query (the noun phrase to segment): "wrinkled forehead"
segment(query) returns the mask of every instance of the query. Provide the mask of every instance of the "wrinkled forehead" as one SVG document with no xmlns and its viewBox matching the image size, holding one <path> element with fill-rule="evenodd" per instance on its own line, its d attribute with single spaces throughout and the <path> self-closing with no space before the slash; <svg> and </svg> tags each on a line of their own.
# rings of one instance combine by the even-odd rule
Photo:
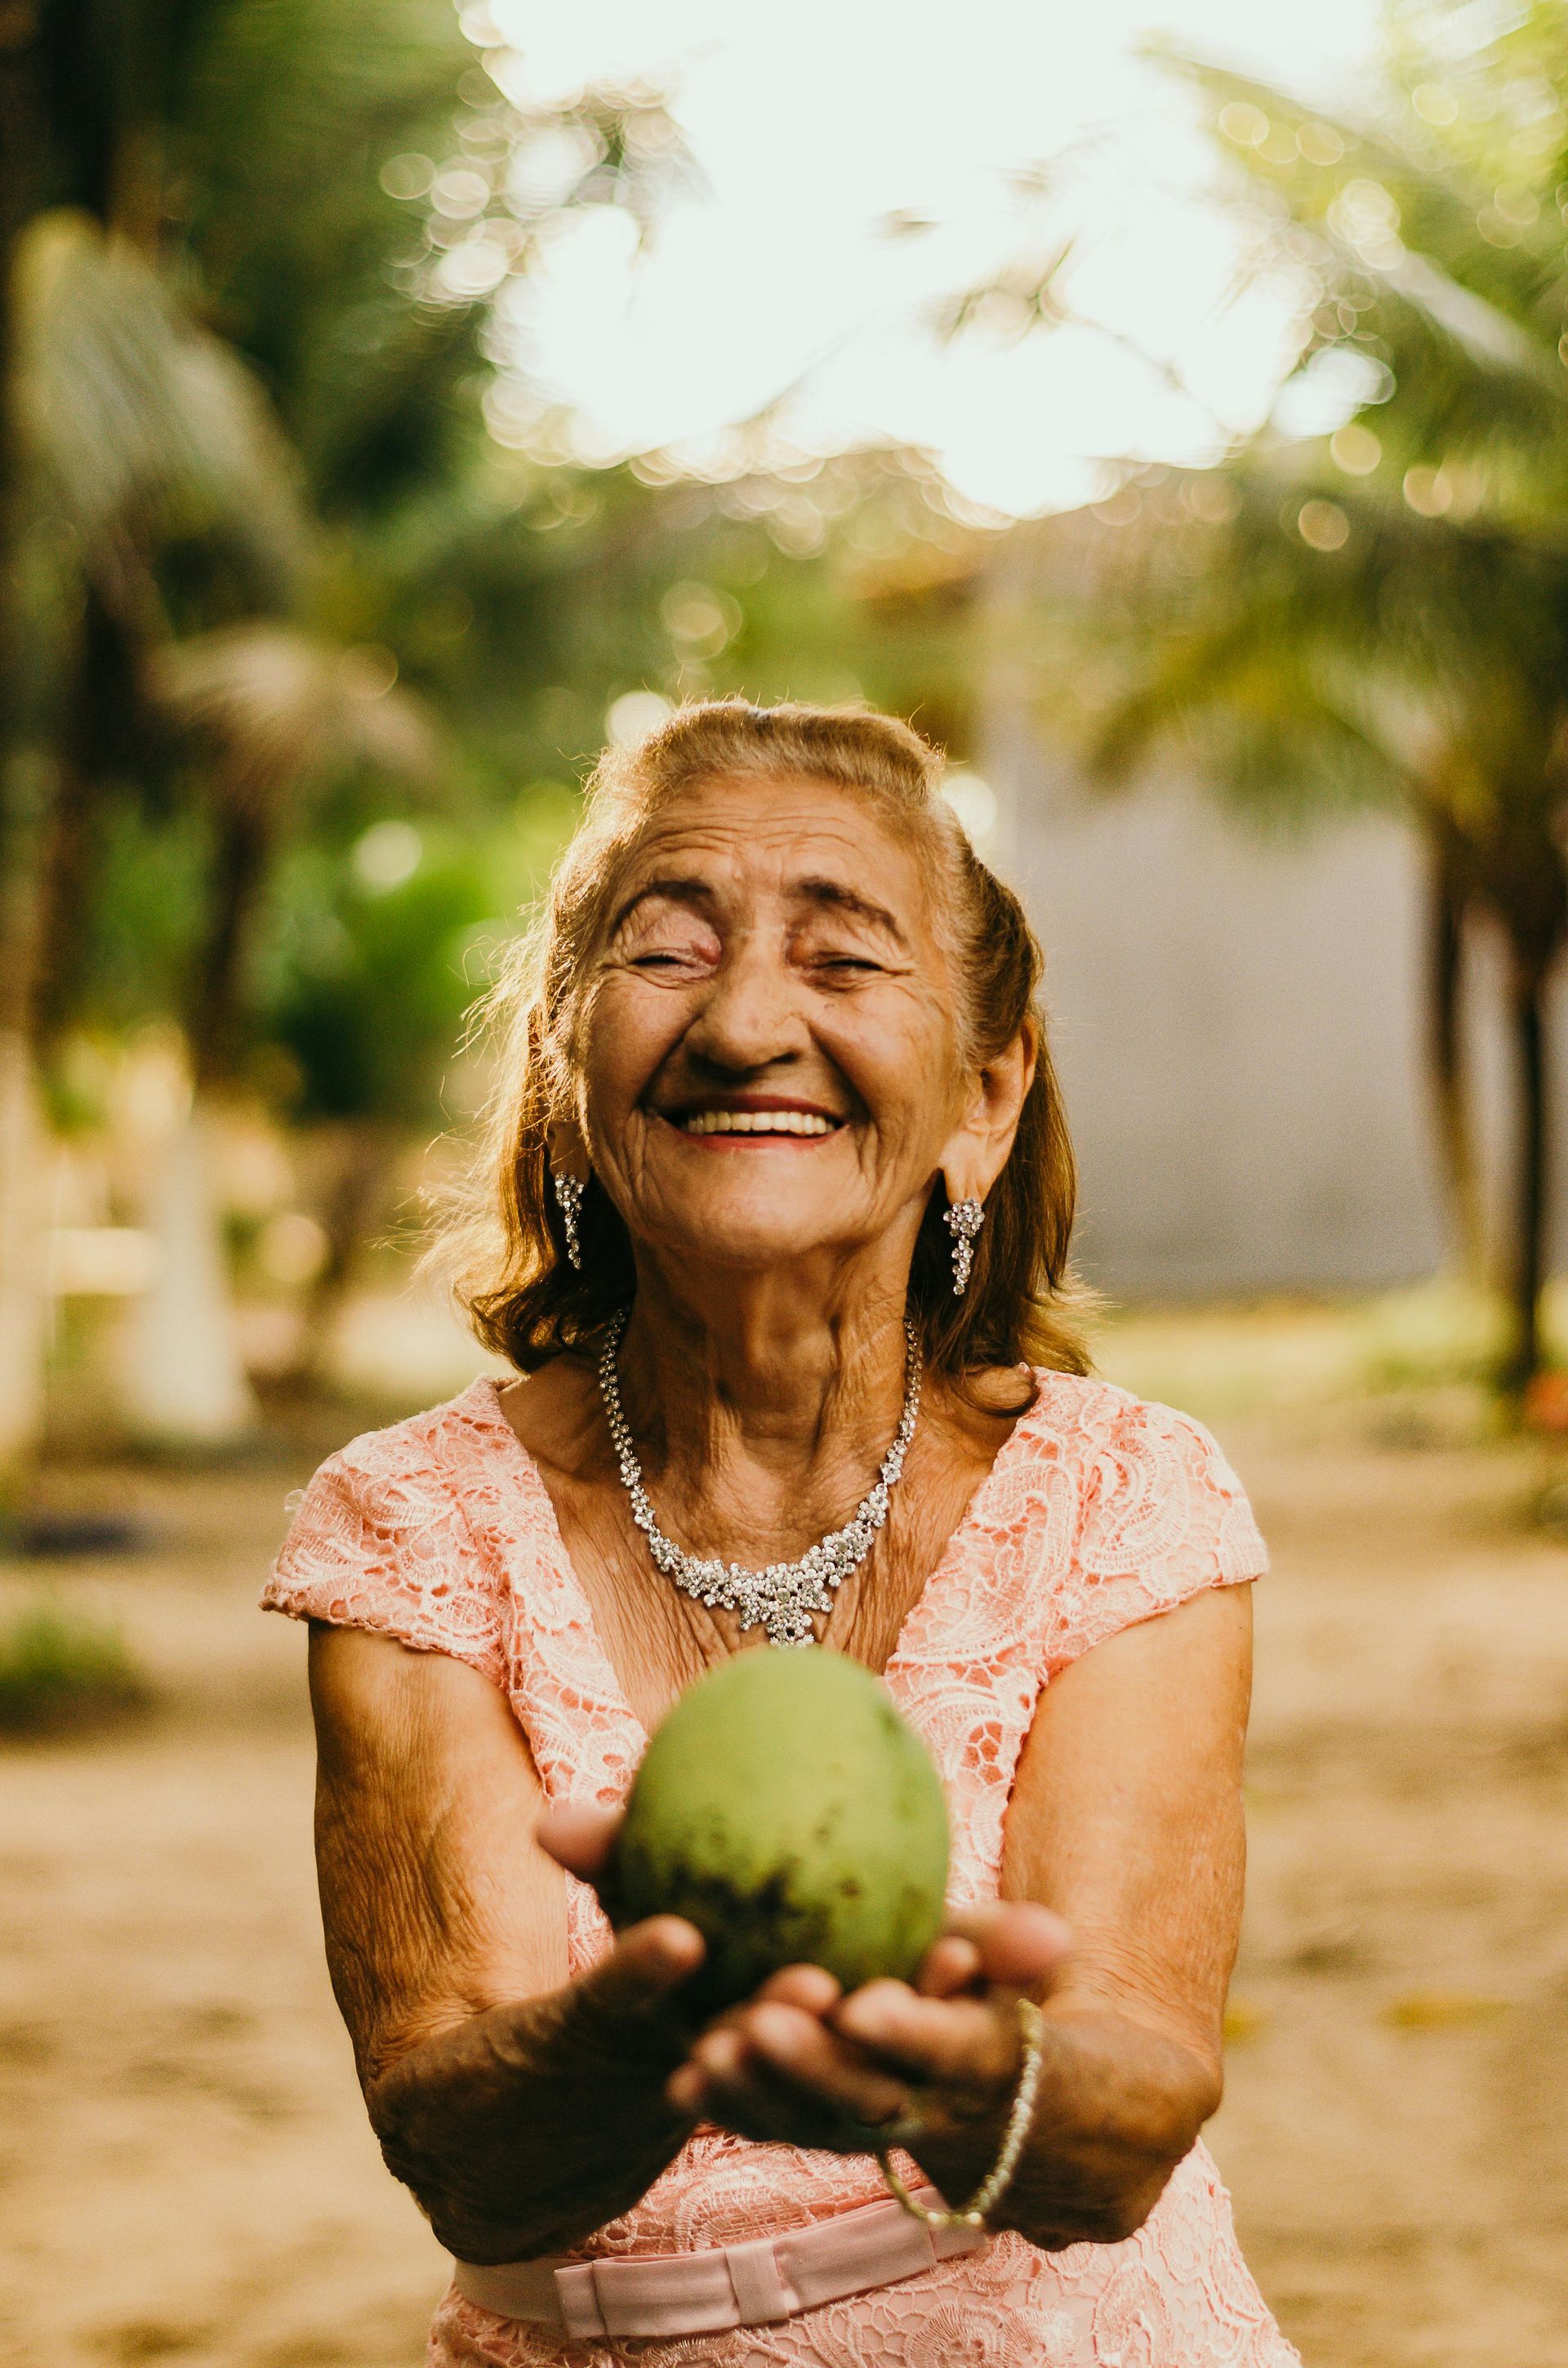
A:
<svg viewBox="0 0 1568 2368">
<path fill-rule="evenodd" d="M 602 927 L 608 933 L 630 904 L 668 883 L 681 882 L 684 899 L 706 889 L 717 909 L 754 910 L 758 905 L 860 908 L 890 928 L 914 955 L 937 955 L 932 867 L 917 817 L 902 817 L 871 792 L 792 777 L 726 777 L 685 787 L 660 803 L 623 850 L 607 884 Z"/>
</svg>

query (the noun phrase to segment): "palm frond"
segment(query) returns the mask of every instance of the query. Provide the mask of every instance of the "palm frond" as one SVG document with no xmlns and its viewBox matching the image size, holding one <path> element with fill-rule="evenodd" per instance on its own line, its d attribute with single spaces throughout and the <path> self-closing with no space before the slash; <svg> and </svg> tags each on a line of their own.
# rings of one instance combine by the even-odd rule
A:
<svg viewBox="0 0 1568 2368">
<path fill-rule="evenodd" d="M 231 805 L 263 814 L 273 814 L 307 786 L 336 770 L 363 764 L 423 784 L 434 780 L 439 761 L 438 735 L 422 701 L 396 686 L 385 652 L 335 646 L 277 625 L 251 622 L 164 646 L 147 664 L 148 688 L 157 706 L 213 756 L 212 784 Z"/>
<path fill-rule="evenodd" d="M 1301 367 L 1327 349 L 1385 367 L 1400 392 L 1392 432 L 1407 458 L 1479 455 L 1494 461 L 1522 457 L 1535 473 L 1543 442 L 1557 450 L 1559 479 L 1568 478 L 1568 372 L 1557 349 L 1568 286 L 1557 205 L 1517 190 L 1516 210 L 1531 219 L 1507 222 L 1496 212 L 1495 192 L 1433 144 L 1420 149 L 1384 128 L 1324 113 L 1270 84 L 1166 51 L 1164 60 L 1201 95 L 1211 124 L 1275 231 L 1260 248 L 1259 268 L 1304 268 L 1318 282 L 1318 302 L 1303 334 Z M 1247 139 L 1224 139 L 1227 118 L 1239 119 Z"/>
<path fill-rule="evenodd" d="M 928 313 L 929 324 L 943 341 L 950 341 L 977 327 L 1013 340 L 1041 327 L 1060 326 L 1074 317 L 1064 301 L 1061 281 L 1075 250 L 1076 240 L 1062 236 L 1038 256 L 1018 256 L 975 281 L 935 302 Z"/>
<path fill-rule="evenodd" d="M 1561 326 L 1564 266 L 1556 206 L 1541 207 L 1530 221 L 1506 222 L 1495 214 L 1495 193 L 1430 143 L 1419 149 L 1384 127 L 1324 110 L 1271 84 L 1168 50 L 1155 53 L 1203 97 L 1215 129 L 1228 109 L 1252 109 L 1269 128 L 1263 141 L 1225 141 L 1227 154 L 1258 188 L 1269 190 L 1292 221 L 1308 226 L 1359 214 L 1371 253 L 1398 245 L 1429 257 L 1449 278 L 1553 347 Z M 1379 221 L 1378 193 L 1391 202 Z"/>
<path fill-rule="evenodd" d="M 294 459 L 256 381 L 230 350 L 191 319 L 142 254 L 79 213 L 61 211 L 38 219 L 20 244 L 17 260 L 15 415 L 43 501 L 75 531 L 89 568 L 116 544 L 188 528 L 220 530 L 246 554 L 257 596 L 284 604 L 294 596 L 307 565 L 310 544 Z"/>
</svg>

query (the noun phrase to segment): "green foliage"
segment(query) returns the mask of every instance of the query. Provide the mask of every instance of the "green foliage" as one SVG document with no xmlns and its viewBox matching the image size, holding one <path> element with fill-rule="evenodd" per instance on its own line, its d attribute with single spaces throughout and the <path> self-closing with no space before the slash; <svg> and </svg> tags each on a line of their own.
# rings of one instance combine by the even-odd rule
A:
<svg viewBox="0 0 1568 2368">
<path fill-rule="evenodd" d="M 307 529 L 298 498 L 297 466 L 254 378 L 230 349 L 194 321 L 153 267 L 126 239 L 108 234 L 85 214 L 56 210 L 34 222 L 15 259 L 16 345 L 12 389 L 22 450 L 32 466 L 34 499 L 76 538 L 89 575 L 123 561 L 126 542 L 199 534 L 213 536 L 239 560 L 257 601 L 287 601 L 306 559 Z"/>
<path fill-rule="evenodd" d="M 518 825 L 465 837 L 396 817 L 376 822 L 347 849 L 302 845 L 282 866 L 262 974 L 260 1019 L 267 1042 L 291 1064 L 296 1114 L 306 1119 L 374 1119 L 412 1128 L 439 1120 L 441 1082 L 459 1049 L 466 1014 L 486 985 L 495 947 L 510 933 L 516 910 L 533 897 L 576 810 L 571 792 L 546 783 L 522 803 Z"/>
<path fill-rule="evenodd" d="M 415 308 L 393 276 L 419 252 L 419 222 L 380 186 L 381 168 L 398 152 L 425 148 L 442 157 L 452 144 L 460 82 L 477 63 L 451 7 L 420 0 L 233 0 L 209 10 L 179 88 L 167 142 L 183 246 L 224 332 L 261 371 L 326 509 L 361 509 L 420 484 L 445 467 L 460 424 L 460 381 L 477 368 L 476 307 Z"/>
<path fill-rule="evenodd" d="M 480 19 L 440 0 L 189 0 L 131 8 L 121 31 L 48 0 L 53 213 L 34 228 L 14 391 L 28 437 L 41 522 L 29 548 L 33 731 L 69 834 L 32 833 L 48 969 L 39 1034 L 51 1044 L 173 1015 L 187 1030 L 203 1087 L 236 1071 L 290 1083 L 298 1115 L 426 1124 L 484 968 L 483 945 L 535 891 L 617 699 L 631 691 L 885 700 L 961 745 L 970 727 L 965 599 L 901 580 L 912 548 L 961 560 L 966 541 L 930 468 L 899 452 L 770 466 L 720 483 L 685 483 L 658 462 L 590 471 L 520 449 L 499 367 L 534 265 L 574 209 L 619 205 L 645 234 L 691 166 L 656 92 L 607 89 L 534 106 Z M 389 825 L 419 833 L 423 858 L 406 880 L 371 882 L 352 851 Z M 485 245 L 503 261 L 504 308 L 452 267 Z"/>
<path fill-rule="evenodd" d="M 1568 367 L 1559 354 L 1568 282 L 1554 188 L 1568 123 L 1560 96 L 1568 59 L 1541 11 L 1528 19 L 1539 71 L 1521 81 L 1513 38 L 1465 40 L 1451 19 L 1409 6 L 1394 17 L 1396 71 L 1379 114 L 1363 122 L 1326 117 L 1273 88 L 1213 68 L 1185 65 L 1255 205 L 1280 226 L 1271 259 L 1291 259 L 1306 293 L 1299 376 L 1337 375 L 1361 403 L 1332 441 L 1291 445 L 1268 433 L 1229 467 L 1229 512 L 1181 598 L 1173 598 L 1171 549 L 1153 556 L 1147 579 L 1161 622 L 1142 677 L 1106 736 L 1118 760 L 1171 723 L 1212 737 L 1228 769 L 1263 783 L 1293 717 L 1302 729 L 1295 771 L 1358 747 L 1365 780 L 1401 800 L 1443 852 L 1460 890 L 1501 923 L 1527 975 L 1542 976 L 1568 934 L 1564 782 L 1558 758 L 1568 679 L 1568 555 L 1556 521 L 1568 480 Z"/>
<path fill-rule="evenodd" d="M 583 205 L 619 204 L 645 228 L 665 190 L 690 177 L 683 144 L 654 93 L 589 89 L 558 105 L 530 105 L 506 97 L 480 64 L 475 40 L 500 55 L 502 37 L 441 0 L 231 0 L 207 11 L 169 126 L 169 157 L 183 247 L 227 335 L 261 372 L 304 460 L 319 509 L 328 518 L 369 518 L 463 475 L 487 371 L 489 304 L 442 262 L 453 249 L 483 239 L 504 278 L 527 278 L 555 220 Z M 428 201 L 433 180 L 445 169 L 463 176 L 462 202 L 447 214 Z"/>
<path fill-rule="evenodd" d="M 0 1624 L 0 1733 L 21 1735 L 96 1724 L 143 1707 L 151 1691 L 116 1628 L 51 1597 L 41 1595 Z"/>
<path fill-rule="evenodd" d="M 8 401 L 22 429 L 40 530 L 28 552 L 36 588 L 17 649 L 40 649 L 28 728 L 51 754 L 92 701 L 97 662 L 79 628 L 85 591 L 121 644 L 130 761 L 94 751 L 62 789 L 96 806 L 124 786 L 144 797 L 149 824 L 139 849 L 108 820 L 89 860 L 50 870 L 49 831 L 26 814 L 28 896 L 42 916 L 22 938 L 51 950 L 47 1033 L 83 1020 L 125 951 L 60 952 L 112 906 L 117 865 L 162 845 L 169 801 L 194 793 L 215 815 L 190 963 L 168 963 L 156 929 L 142 999 L 153 999 L 183 968 L 183 1018 L 205 1078 L 222 1073 L 243 1032 L 231 1010 L 267 869 L 316 806 L 379 770 L 381 800 L 421 770 L 436 736 L 390 680 L 389 655 L 440 701 L 460 747 L 446 768 L 460 803 L 508 803 L 516 783 L 558 760 L 529 723 L 531 701 L 563 679 L 544 527 L 599 512 L 565 471 L 535 470 L 535 486 L 499 488 L 483 418 L 492 289 L 527 275 L 562 215 L 579 206 L 622 205 L 645 230 L 662 195 L 688 171 L 679 138 L 653 91 L 588 90 L 561 104 L 532 106 L 503 95 L 448 0 L 186 0 L 102 16 L 42 0 L 39 143 L 48 168 L 14 192 L 0 156 L 0 220 L 53 204 L 25 240 Z M 600 544 L 567 598 L 593 598 L 608 555 Z M 183 766 L 152 745 L 183 739 Z M 596 740 L 605 698 L 587 688 Z M 464 194 L 449 207 L 440 191 L 455 174 Z"/>
<path fill-rule="evenodd" d="M 72 991 L 72 1015 L 78 1027 L 120 1030 L 183 1008 L 188 998 L 200 955 L 205 880 L 210 859 L 210 816 L 187 803 L 158 813 L 129 789 L 106 793 L 97 815 L 97 860 L 89 908 L 78 939 L 78 966 Z"/>
<path fill-rule="evenodd" d="M 1321 442 L 1265 431 L 1212 481 L 1176 484 L 1139 534 L 1122 575 L 1124 682 L 1098 723 L 1101 766 L 1117 771 L 1161 739 L 1181 737 L 1260 807 L 1353 786 L 1400 802 L 1426 842 L 1431 897 L 1428 1042 L 1455 1210 L 1473 1215 L 1456 954 L 1467 918 L 1483 914 L 1502 934 L 1517 1085 L 1512 1268 L 1516 1340 L 1503 1378 L 1522 1387 L 1539 1363 L 1544 1240 L 1548 987 L 1568 940 L 1568 556 L 1560 520 L 1568 484 L 1568 273 L 1561 222 L 1568 153 L 1568 59 L 1562 10 L 1446 11 L 1408 0 L 1392 14 L 1391 76 L 1363 120 L 1327 116 L 1279 90 L 1210 66 L 1178 61 L 1232 165 L 1267 269 L 1288 269 L 1301 298 L 1300 380 L 1342 420 Z"/>
</svg>

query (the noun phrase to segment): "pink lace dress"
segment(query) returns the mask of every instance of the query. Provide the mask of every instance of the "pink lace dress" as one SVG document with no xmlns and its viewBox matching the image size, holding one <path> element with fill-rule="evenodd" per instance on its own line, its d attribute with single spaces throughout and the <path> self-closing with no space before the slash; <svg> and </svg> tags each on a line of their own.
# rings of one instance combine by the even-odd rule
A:
<svg viewBox="0 0 1568 2368">
<path fill-rule="evenodd" d="M 1012 1432 L 913 1610 L 885 1674 L 892 1693 L 930 1747 L 949 1790 L 953 1832 L 952 1895 L 961 1903 L 996 1896 L 1007 1795 L 1040 1687 L 1100 1641 L 1211 1586 L 1247 1581 L 1265 1570 L 1267 1556 L 1238 1481 L 1199 1424 L 1099 1382 L 1043 1372 L 1038 1403 Z M 264 1601 L 292 1615 L 364 1627 L 465 1659 L 507 1693 L 549 1799 L 619 1803 L 647 1740 L 606 1659 L 540 1475 L 510 1429 L 493 1382 L 481 1380 L 447 1406 L 353 1442 L 325 1463 L 304 1494 Z M 1042 2253 L 1012 2231 L 905 2281 L 777 2323 L 719 2335 L 589 2343 L 484 2312 L 451 2291 L 438 2309 L 429 2345 L 434 2368 L 1287 2368 L 1299 2358 L 1277 2328 L 1240 2256 L 1225 2188 L 1201 2143 L 1179 2165 L 1147 2224 L 1128 2241 Z M 669 2253 L 783 2232 L 882 2196 L 874 2160 L 756 2144 L 701 2128 L 632 2211 L 595 2233 L 581 2256 Z M 608 1928 L 590 1890 L 568 1879 L 571 1968 L 584 1970 L 607 1944 Z"/>
</svg>

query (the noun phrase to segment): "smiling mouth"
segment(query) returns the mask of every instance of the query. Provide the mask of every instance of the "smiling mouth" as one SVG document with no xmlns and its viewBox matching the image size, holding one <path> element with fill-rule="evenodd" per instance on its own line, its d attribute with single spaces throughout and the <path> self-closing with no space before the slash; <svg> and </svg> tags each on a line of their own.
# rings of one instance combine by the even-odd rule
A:
<svg viewBox="0 0 1568 2368">
<path fill-rule="evenodd" d="M 837 1132 L 845 1121 L 823 1112 L 791 1109 L 744 1110 L 709 1108 L 664 1114 L 679 1132 L 693 1137 L 761 1137 L 821 1138 Z"/>
</svg>

